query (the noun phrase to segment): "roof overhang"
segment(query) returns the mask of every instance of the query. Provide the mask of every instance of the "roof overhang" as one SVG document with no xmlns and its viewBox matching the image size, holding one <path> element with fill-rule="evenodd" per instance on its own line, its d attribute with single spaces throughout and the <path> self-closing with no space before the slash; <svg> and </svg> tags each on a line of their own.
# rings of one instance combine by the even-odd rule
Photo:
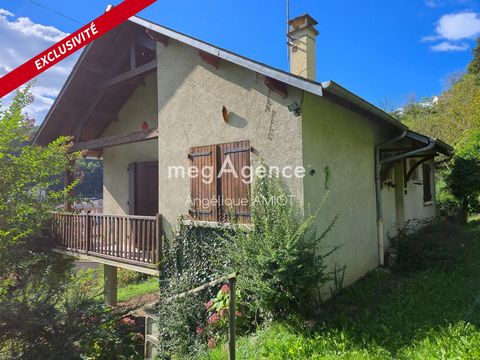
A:
<svg viewBox="0 0 480 360">
<path fill-rule="evenodd" d="M 388 127 L 402 132 L 407 130 L 406 126 L 387 113 L 346 89 L 333 81 L 329 81 L 321 83 L 309 80 L 275 68 L 210 44 L 139 17 L 133 15 L 127 23 L 121 25 L 112 31 L 112 35 L 107 34 L 93 43 L 84 50 L 41 126 L 34 139 L 36 143 L 44 144 L 61 135 L 72 135 L 80 125 L 81 118 L 84 123 L 91 124 L 95 129 L 84 136 L 79 136 L 77 141 L 91 140 L 100 134 L 103 126 L 97 126 L 97 119 L 84 119 L 90 114 L 78 114 L 82 111 L 85 112 L 84 105 L 69 112 L 68 99 L 75 95 L 82 94 L 81 87 L 89 83 L 84 80 L 86 68 L 95 69 L 95 64 L 91 63 L 102 59 L 97 54 L 103 46 L 107 48 L 103 52 L 112 58 L 112 52 L 118 51 L 119 46 L 111 43 L 119 40 L 120 35 L 128 36 L 126 29 L 130 25 L 146 31 L 156 33 L 165 38 L 170 38 L 190 46 L 215 57 L 233 63 L 280 82 L 315 95 L 324 97 L 345 107 L 357 112 L 370 119 Z M 108 103 L 116 101 L 109 96 L 99 104 L 101 113 L 107 113 L 101 109 L 102 104 L 113 116 L 123 102 L 133 91 L 135 87 L 133 83 L 130 88 L 123 89 L 119 94 L 121 99 L 112 109 L 108 109 Z M 95 102 L 99 97 L 94 93 L 89 94 L 89 89 L 83 89 L 84 97 L 91 97 L 90 101 L 92 104 L 91 111 L 95 110 Z M 93 82 L 97 82 L 97 86 L 109 81 L 108 77 L 90 75 Z M 449 146 L 436 139 L 439 152 L 449 152 Z M 423 136 L 415 133 L 417 138 Z M 116 61 L 115 56 L 112 61 Z"/>
</svg>

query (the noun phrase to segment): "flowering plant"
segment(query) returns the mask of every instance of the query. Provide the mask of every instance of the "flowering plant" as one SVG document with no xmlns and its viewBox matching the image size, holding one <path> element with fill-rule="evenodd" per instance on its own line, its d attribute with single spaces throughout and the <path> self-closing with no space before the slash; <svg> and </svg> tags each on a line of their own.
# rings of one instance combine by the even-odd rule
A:
<svg viewBox="0 0 480 360">
<path fill-rule="evenodd" d="M 203 304 L 207 314 L 207 318 L 205 327 L 197 327 L 196 331 L 197 335 L 204 335 L 206 338 L 208 347 L 212 348 L 226 339 L 229 319 L 230 293 L 230 288 L 228 284 L 223 284 L 215 297 Z M 242 318 L 242 313 L 239 309 L 239 303 L 241 300 L 241 293 L 238 289 L 234 292 L 237 300 L 235 306 L 235 318 L 238 319 Z"/>
</svg>

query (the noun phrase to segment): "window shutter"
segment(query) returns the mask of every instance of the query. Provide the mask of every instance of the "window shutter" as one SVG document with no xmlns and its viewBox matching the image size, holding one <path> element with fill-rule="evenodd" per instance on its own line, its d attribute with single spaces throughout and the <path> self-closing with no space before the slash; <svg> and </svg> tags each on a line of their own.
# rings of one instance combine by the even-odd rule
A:
<svg viewBox="0 0 480 360">
<path fill-rule="evenodd" d="M 251 215 L 249 206 L 250 194 L 250 187 L 249 180 L 251 176 L 249 169 L 250 165 L 250 154 L 251 152 L 250 141 L 246 140 L 244 141 L 236 142 L 219 145 L 220 151 L 220 162 L 218 171 L 221 172 L 222 166 L 224 170 L 221 175 L 220 182 L 220 196 L 221 204 L 220 221 L 229 221 L 230 215 L 233 215 L 239 223 L 249 223 Z M 242 176 L 242 169 L 248 168 Z"/>
<path fill-rule="evenodd" d="M 432 191 L 431 187 L 432 183 L 431 178 L 431 168 L 429 164 L 424 164 L 422 165 L 423 175 L 423 182 L 424 198 L 424 202 L 427 202 L 432 200 Z"/>
<path fill-rule="evenodd" d="M 208 221 L 218 221 L 217 187 L 217 148 L 214 144 L 210 146 L 191 147 L 188 157 L 190 162 L 190 166 L 198 169 L 198 177 L 190 177 L 191 208 L 189 211 L 191 217 L 197 220 Z"/>
</svg>

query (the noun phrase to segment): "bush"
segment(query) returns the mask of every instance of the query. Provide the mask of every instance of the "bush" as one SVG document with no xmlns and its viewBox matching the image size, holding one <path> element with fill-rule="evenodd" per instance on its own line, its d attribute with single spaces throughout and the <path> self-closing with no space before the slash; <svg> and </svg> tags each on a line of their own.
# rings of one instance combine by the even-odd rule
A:
<svg viewBox="0 0 480 360">
<path fill-rule="evenodd" d="M 448 217 L 450 218 L 456 216 L 460 208 L 460 203 L 457 198 L 456 198 L 451 194 L 447 191 L 443 189 L 437 193 L 436 198 L 436 204 L 437 212 L 438 216 L 444 217 Z"/>
<path fill-rule="evenodd" d="M 118 285 L 121 286 L 133 284 L 137 284 L 144 281 L 149 278 L 149 275 L 125 269 L 120 268 L 119 267 L 117 277 L 118 275 Z"/>
<path fill-rule="evenodd" d="M 208 340 L 204 332 L 197 331 L 200 326 L 203 330 L 207 321 L 207 310 L 205 305 L 214 295 L 218 289 L 209 288 L 195 294 L 171 301 L 169 298 L 175 295 L 192 289 L 225 274 L 226 270 L 226 264 L 224 232 L 229 230 L 223 228 L 212 228 L 193 225 L 185 225 L 181 217 L 178 227 L 171 241 L 166 243 L 164 247 L 164 260 L 161 266 L 161 273 L 160 286 L 162 290 L 159 309 L 159 342 L 158 359 L 195 359 L 197 354 L 206 349 Z"/>
<path fill-rule="evenodd" d="M 397 248 L 397 257 L 394 266 L 396 270 L 403 271 L 423 270 L 435 266 L 445 266 L 453 264 L 461 260 L 464 254 L 464 242 L 460 240 L 462 228 L 458 225 L 444 221 L 439 221 L 425 220 L 423 221 L 410 221 L 406 222 L 404 227 L 397 229 L 397 233 L 391 240 L 392 247 Z"/>
<path fill-rule="evenodd" d="M 260 311 L 269 318 L 284 318 L 292 314 L 303 313 L 320 299 L 320 288 L 331 278 L 326 274 L 325 255 L 320 254 L 320 243 L 332 228 L 336 219 L 332 220 L 328 227 L 321 233 L 317 235 L 314 223 L 316 214 L 304 219 L 299 208 L 282 188 L 278 179 L 263 178 L 255 181 L 251 206 L 252 216 L 252 228 L 236 225 L 236 231 L 228 234 L 227 251 L 232 269 L 240 274 L 238 285 L 257 305 Z"/>
</svg>

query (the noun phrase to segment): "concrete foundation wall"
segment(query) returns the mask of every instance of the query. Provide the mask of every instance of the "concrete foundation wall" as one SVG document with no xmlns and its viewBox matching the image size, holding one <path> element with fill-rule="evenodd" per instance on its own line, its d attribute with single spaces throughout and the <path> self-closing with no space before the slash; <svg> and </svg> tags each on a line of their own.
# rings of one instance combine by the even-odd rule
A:
<svg viewBox="0 0 480 360">
<path fill-rule="evenodd" d="M 133 162 L 158 160 L 158 140 L 149 140 L 144 142 L 111 147 L 104 150 L 103 157 L 104 174 L 103 183 L 103 212 L 109 214 L 129 214 L 129 184 L 128 165 Z M 155 74 L 151 74 L 145 80 L 145 86 L 140 86 L 124 106 L 119 114 L 119 120 L 112 122 L 101 136 L 104 137 L 115 135 L 126 134 L 141 130 L 141 124 L 145 121 L 152 128 L 157 127 L 157 101 L 156 78 Z"/>
</svg>

